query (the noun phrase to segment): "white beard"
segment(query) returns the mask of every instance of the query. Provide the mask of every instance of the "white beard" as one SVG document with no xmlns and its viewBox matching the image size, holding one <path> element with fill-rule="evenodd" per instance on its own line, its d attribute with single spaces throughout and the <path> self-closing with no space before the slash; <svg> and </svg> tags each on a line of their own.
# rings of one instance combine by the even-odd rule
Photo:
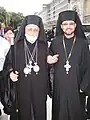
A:
<svg viewBox="0 0 90 120">
<path fill-rule="evenodd" d="M 32 36 L 25 34 L 25 36 L 28 42 L 30 42 L 32 44 L 36 42 L 38 36 Z"/>
</svg>

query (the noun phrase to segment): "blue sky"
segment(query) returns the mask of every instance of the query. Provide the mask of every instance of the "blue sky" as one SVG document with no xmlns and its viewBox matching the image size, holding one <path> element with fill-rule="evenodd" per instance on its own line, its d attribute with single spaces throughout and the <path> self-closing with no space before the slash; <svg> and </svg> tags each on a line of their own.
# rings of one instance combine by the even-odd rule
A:
<svg viewBox="0 0 90 120">
<path fill-rule="evenodd" d="M 42 10 L 42 4 L 47 4 L 53 0 L 1 0 L 0 2 L 0 6 L 4 7 L 7 11 L 18 12 L 20 12 L 24 14 L 25 15 L 34 14 L 36 12 L 40 12 L 38 11 Z"/>
</svg>

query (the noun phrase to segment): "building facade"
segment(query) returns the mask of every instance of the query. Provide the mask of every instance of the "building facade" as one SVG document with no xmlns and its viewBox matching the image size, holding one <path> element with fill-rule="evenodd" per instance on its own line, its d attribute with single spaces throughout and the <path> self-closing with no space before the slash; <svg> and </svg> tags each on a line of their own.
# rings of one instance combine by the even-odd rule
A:
<svg viewBox="0 0 90 120">
<path fill-rule="evenodd" d="M 90 0 L 70 0 L 70 8 L 77 11 L 81 19 L 82 23 L 88 23 L 89 25 L 90 21 L 90 6 L 89 8 L 90 4 Z"/>
<path fill-rule="evenodd" d="M 89 6 L 90 4 L 90 0 L 53 0 L 51 3 L 43 5 L 42 11 L 38 13 L 37 14 L 42 17 L 45 29 L 51 29 L 54 25 L 55 27 L 58 18 L 58 14 L 62 11 L 69 9 L 72 9 L 78 12 L 79 15 L 82 22 L 85 23 L 90 23 L 90 10 Z"/>
<path fill-rule="evenodd" d="M 90 0 L 84 0 L 84 17 L 83 21 L 86 23 L 89 23 L 90 25 Z"/>
<path fill-rule="evenodd" d="M 44 25 L 46 29 L 51 29 L 52 26 L 56 25 L 56 20 L 57 22 L 58 15 L 60 12 L 61 11 L 69 9 L 68 8 L 68 0 L 53 0 L 52 2 L 46 5 L 45 4 L 41 12 L 37 14 L 42 17 Z"/>
</svg>

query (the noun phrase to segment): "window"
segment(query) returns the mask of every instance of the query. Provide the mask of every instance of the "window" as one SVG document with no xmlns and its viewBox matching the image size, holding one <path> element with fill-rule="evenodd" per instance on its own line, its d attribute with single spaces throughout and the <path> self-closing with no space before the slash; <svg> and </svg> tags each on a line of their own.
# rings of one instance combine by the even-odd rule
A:
<svg viewBox="0 0 90 120">
<path fill-rule="evenodd" d="M 90 25 L 86 24 L 84 25 L 83 26 L 84 32 L 90 32 Z"/>
<path fill-rule="evenodd" d="M 83 28 L 85 33 L 85 35 L 88 41 L 89 46 L 90 44 L 90 24 L 83 24 Z"/>
</svg>

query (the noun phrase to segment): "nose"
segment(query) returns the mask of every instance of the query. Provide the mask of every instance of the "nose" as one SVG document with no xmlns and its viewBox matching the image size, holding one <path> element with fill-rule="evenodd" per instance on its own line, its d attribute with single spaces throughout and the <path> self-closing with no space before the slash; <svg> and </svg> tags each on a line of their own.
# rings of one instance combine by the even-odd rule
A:
<svg viewBox="0 0 90 120">
<path fill-rule="evenodd" d="M 31 35 L 34 35 L 34 31 L 32 29 L 31 31 Z"/>
<path fill-rule="evenodd" d="M 35 31 L 31 30 L 31 34 L 35 33 L 33 32 Z"/>
<path fill-rule="evenodd" d="M 67 24 L 68 29 L 70 26 L 70 24 Z"/>
</svg>

